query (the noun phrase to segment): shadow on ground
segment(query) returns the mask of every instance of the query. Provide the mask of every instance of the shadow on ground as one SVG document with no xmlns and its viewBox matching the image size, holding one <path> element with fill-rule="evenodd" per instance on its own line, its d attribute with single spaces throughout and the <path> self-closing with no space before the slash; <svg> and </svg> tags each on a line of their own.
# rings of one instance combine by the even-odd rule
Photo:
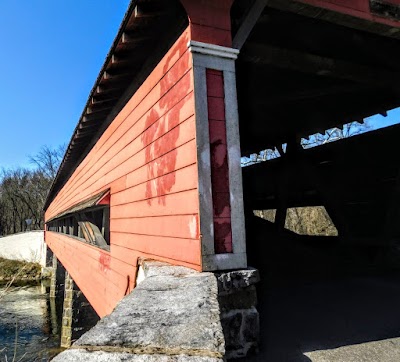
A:
<svg viewBox="0 0 400 362">
<path fill-rule="evenodd" d="M 242 360 L 250 362 L 256 361 L 271 362 L 295 362 L 312 361 L 303 354 L 312 351 L 323 350 L 392 338 L 400 337 L 400 273 L 372 265 L 369 251 L 362 255 L 364 251 L 358 247 L 357 251 L 345 249 L 336 245 L 311 245 L 292 237 L 278 237 L 270 233 L 260 233 L 263 237 L 254 235 L 249 250 L 249 259 L 251 264 L 260 269 L 262 280 L 257 288 L 259 300 L 258 308 L 261 322 L 261 340 L 259 354 Z"/>
</svg>

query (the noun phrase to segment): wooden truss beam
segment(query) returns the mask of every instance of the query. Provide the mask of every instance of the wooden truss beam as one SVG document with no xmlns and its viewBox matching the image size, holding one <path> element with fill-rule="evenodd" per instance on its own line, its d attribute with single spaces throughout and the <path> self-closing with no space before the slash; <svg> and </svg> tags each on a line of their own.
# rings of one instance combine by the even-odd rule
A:
<svg viewBox="0 0 400 362">
<path fill-rule="evenodd" d="M 337 59 L 319 56 L 313 54 L 300 52 L 295 50 L 279 48 L 270 45 L 250 43 L 246 45 L 246 50 L 241 53 L 241 59 L 246 62 L 250 62 L 254 64 L 267 65 L 298 72 L 310 73 L 316 76 L 335 78 L 376 86 L 388 87 L 386 86 L 398 87 L 400 79 L 400 73 L 382 70 L 381 69 L 353 63 Z"/>
<path fill-rule="evenodd" d="M 269 0 L 256 0 L 255 2 L 248 12 L 244 18 L 242 23 L 235 36 L 232 43 L 233 47 L 240 50 L 248 38 L 250 34 L 257 22 L 266 6 Z"/>
</svg>

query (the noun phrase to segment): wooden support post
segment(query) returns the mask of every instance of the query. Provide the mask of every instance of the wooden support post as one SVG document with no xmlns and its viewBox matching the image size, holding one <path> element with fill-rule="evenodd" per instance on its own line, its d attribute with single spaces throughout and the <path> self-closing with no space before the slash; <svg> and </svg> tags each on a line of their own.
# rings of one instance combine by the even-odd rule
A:
<svg viewBox="0 0 400 362">
<path fill-rule="evenodd" d="M 342 208 L 337 198 L 334 193 L 330 188 L 324 180 L 322 180 L 315 166 L 304 156 L 304 152 L 302 152 L 299 162 L 304 171 L 304 175 L 309 178 L 310 182 L 314 184 L 317 190 L 323 201 L 324 206 L 338 231 L 339 236 L 346 235 L 346 221 L 343 215 Z"/>
<path fill-rule="evenodd" d="M 289 201 L 291 183 L 291 179 L 293 175 L 291 171 L 291 165 L 299 153 L 300 142 L 298 141 L 296 137 L 291 137 L 287 144 L 286 150 L 285 154 L 281 146 L 279 151 L 281 155 L 282 161 L 282 167 L 280 173 L 279 182 L 277 186 L 277 198 L 278 204 L 275 219 L 275 225 L 279 233 L 284 231 Z"/>
<path fill-rule="evenodd" d="M 269 0 L 256 0 L 248 12 L 244 19 L 233 40 L 233 47 L 240 50 L 246 41 L 261 15 Z"/>
</svg>

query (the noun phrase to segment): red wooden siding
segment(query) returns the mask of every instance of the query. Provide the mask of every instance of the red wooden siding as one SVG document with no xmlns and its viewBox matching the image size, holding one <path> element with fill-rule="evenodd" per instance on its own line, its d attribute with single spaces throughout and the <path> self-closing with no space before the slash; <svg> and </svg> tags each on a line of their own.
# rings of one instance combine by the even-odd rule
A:
<svg viewBox="0 0 400 362">
<path fill-rule="evenodd" d="M 112 311 L 118 301 L 133 288 L 136 275 L 136 264 L 129 265 L 119 258 L 115 257 L 111 258 L 109 253 L 96 248 L 64 235 L 47 231 L 46 234 L 46 242 L 49 247 L 57 253 L 57 256 L 63 265 L 69 272 L 81 290 L 88 299 L 96 311 L 100 316 L 104 316 Z"/>
<path fill-rule="evenodd" d="M 224 46 L 231 46 L 232 41 L 231 32 L 230 8 L 234 0 L 205 0 L 201 1 L 195 0 L 181 0 L 187 12 L 190 21 L 191 39 L 202 42 Z"/>
<path fill-rule="evenodd" d="M 153 258 L 201 270 L 199 223 L 197 156 L 195 134 L 193 83 L 191 53 L 187 50 L 190 30 L 186 30 L 108 128 L 53 201 L 46 212 L 46 220 L 104 190 L 110 189 L 110 253 L 106 252 L 69 237 L 46 231 L 46 241 L 101 317 L 110 313 L 117 303 L 134 285 L 138 258 Z"/>
<path fill-rule="evenodd" d="M 211 167 L 211 175 L 213 206 L 215 253 L 232 253 L 232 247 L 231 208 L 230 201 L 229 175 L 228 164 L 225 109 L 224 80 L 222 71 L 206 69 L 207 94 L 210 141 Z"/>
<path fill-rule="evenodd" d="M 391 19 L 375 15 L 371 13 L 370 8 L 370 0 L 298 0 L 298 2 L 304 3 L 334 11 L 367 20 L 372 21 L 383 23 L 391 26 L 398 27 L 400 26 L 399 22 Z M 400 0 L 386 0 L 386 3 L 397 5 L 400 5 Z"/>
</svg>

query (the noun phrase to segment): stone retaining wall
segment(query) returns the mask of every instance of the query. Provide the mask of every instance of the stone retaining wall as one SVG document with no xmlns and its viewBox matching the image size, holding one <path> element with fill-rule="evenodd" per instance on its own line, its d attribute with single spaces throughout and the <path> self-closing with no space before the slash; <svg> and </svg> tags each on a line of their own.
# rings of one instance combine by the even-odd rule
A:
<svg viewBox="0 0 400 362">
<path fill-rule="evenodd" d="M 221 362 L 227 359 L 245 356 L 248 351 L 257 347 L 259 325 L 256 304 L 255 284 L 259 279 L 257 270 L 248 270 L 225 273 L 199 273 L 183 267 L 176 267 L 157 262 L 142 262 L 138 284 L 131 294 L 125 297 L 110 315 L 103 318 L 96 326 L 86 333 L 67 350 L 55 358 L 53 362 L 68 361 L 137 361 L 172 362 Z"/>
</svg>

